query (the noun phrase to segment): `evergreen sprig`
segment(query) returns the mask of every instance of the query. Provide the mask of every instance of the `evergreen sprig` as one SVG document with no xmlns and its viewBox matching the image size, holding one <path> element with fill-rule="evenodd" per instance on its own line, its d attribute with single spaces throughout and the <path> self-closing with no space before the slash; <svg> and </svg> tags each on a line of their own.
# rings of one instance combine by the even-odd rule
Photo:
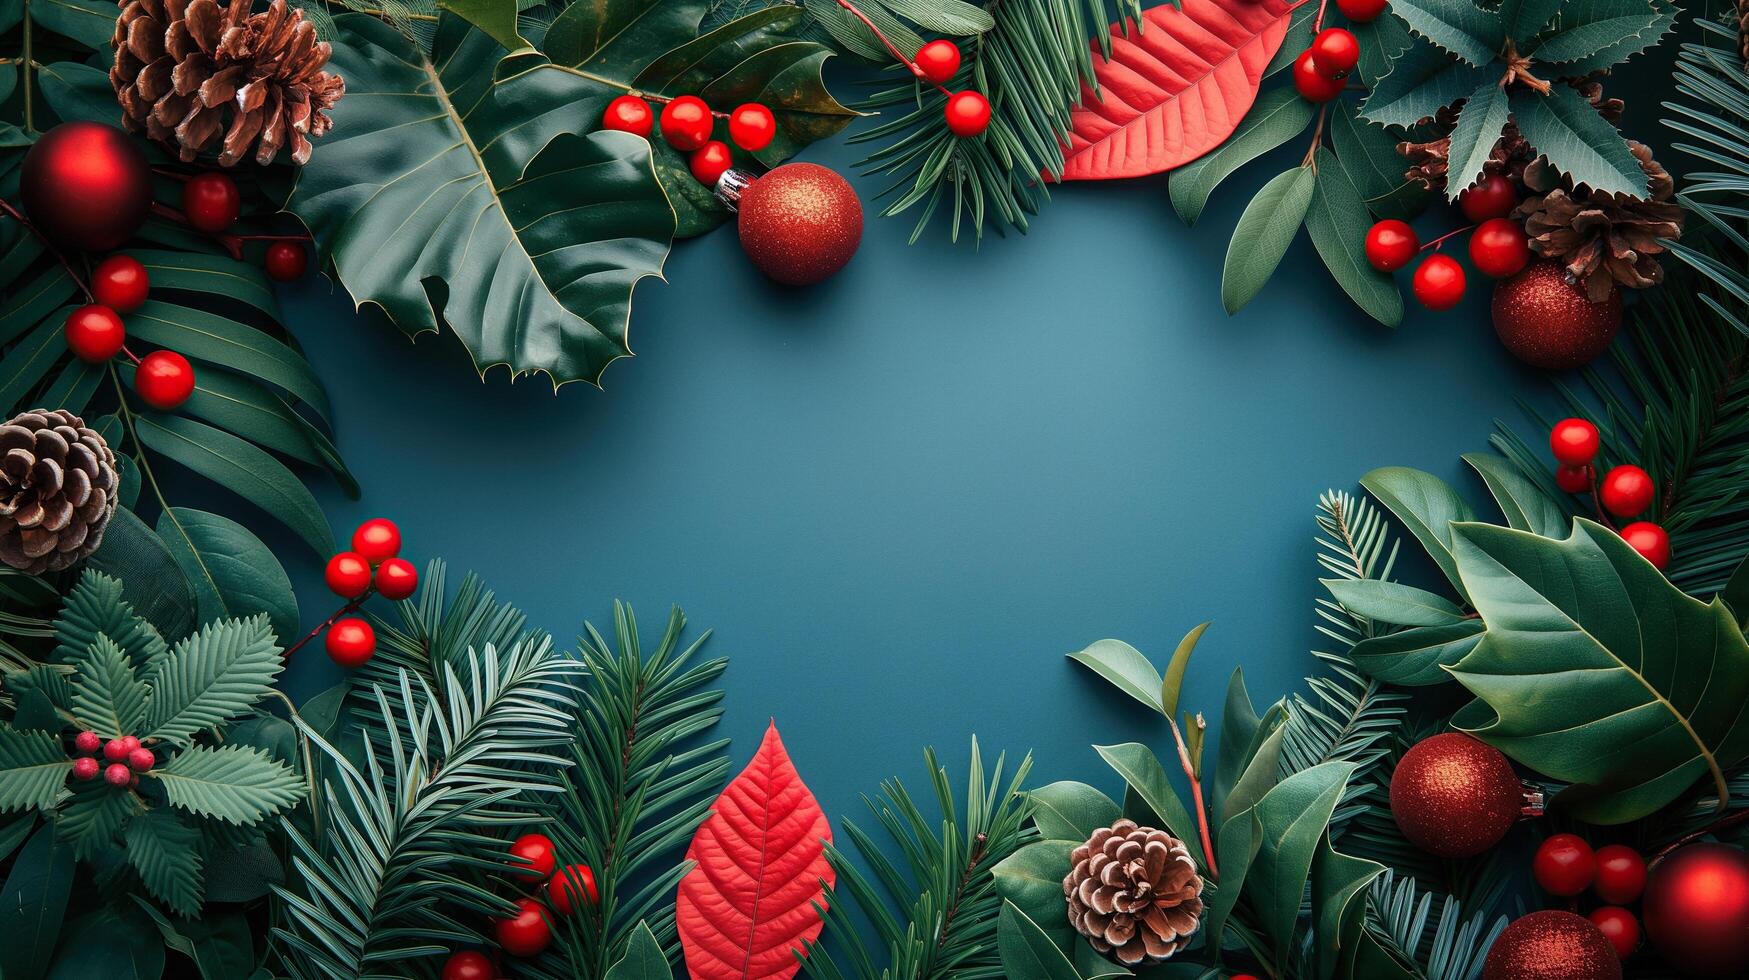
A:
<svg viewBox="0 0 1749 980">
<path fill-rule="evenodd" d="M 1674 147 L 1715 168 L 1685 174 L 1677 198 L 1687 211 L 1705 222 L 1715 246 L 1713 250 L 1676 242 L 1664 243 L 1671 253 L 1698 270 L 1719 293 L 1701 292 L 1700 301 L 1739 332 L 1749 334 L 1743 310 L 1749 303 L 1749 274 L 1742 270 L 1749 259 L 1749 240 L 1742 229 L 1749 216 L 1749 141 L 1743 127 L 1749 124 L 1749 78 L 1739 49 L 1737 24 L 1726 25 L 1705 19 L 1697 21 L 1701 39 L 1682 44 L 1673 75 L 1674 89 L 1683 98 L 1662 103 L 1670 114 L 1664 124 L 1690 140 L 1674 143 Z"/>
</svg>

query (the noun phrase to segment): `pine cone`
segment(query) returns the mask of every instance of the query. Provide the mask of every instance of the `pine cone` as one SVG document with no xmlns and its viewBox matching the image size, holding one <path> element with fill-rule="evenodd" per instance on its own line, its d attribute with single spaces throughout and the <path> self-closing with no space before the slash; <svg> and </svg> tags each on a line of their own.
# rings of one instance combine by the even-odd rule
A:
<svg viewBox="0 0 1749 980">
<path fill-rule="evenodd" d="M 1587 297 L 1595 303 L 1606 299 L 1614 285 L 1641 289 L 1662 282 L 1663 270 L 1656 256 L 1666 251 L 1659 239 L 1676 239 L 1681 233 L 1682 208 L 1672 201 L 1675 183 L 1645 145 L 1629 140 L 1628 146 L 1648 177 L 1649 191 L 1645 198 L 1577 189 L 1542 157 L 1531 162 L 1524 170 L 1525 186 L 1531 192 L 1513 213 L 1523 221 L 1533 253 L 1562 262 L 1571 281 L 1583 284 Z"/>
<path fill-rule="evenodd" d="M 1063 884 L 1071 924 L 1101 953 L 1112 954 L 1125 965 L 1166 960 L 1185 946 L 1201 925 L 1203 882 L 1184 844 L 1163 831 L 1142 827 L 1125 818 L 1099 830 L 1071 853 L 1071 869 Z"/>
<path fill-rule="evenodd" d="M 217 163 L 228 168 L 243 158 L 253 143 L 256 163 L 267 165 L 288 142 L 294 163 L 307 163 L 312 149 L 310 138 L 325 135 L 332 123 L 326 112 L 344 95 L 343 79 L 321 70 L 329 58 L 330 44 L 317 41 L 314 26 L 282 0 L 273 0 L 263 12 L 250 14 L 250 0 L 232 0 L 222 9 L 215 0 L 122 0 L 124 5 L 114 30 L 115 56 L 110 76 L 128 127 L 176 151 L 183 162 L 192 162 L 216 141 L 221 142 Z"/>
<path fill-rule="evenodd" d="M 0 561 L 34 575 L 64 569 L 95 551 L 116 508 L 118 479 L 115 456 L 100 434 L 86 427 L 80 418 L 64 410 L 35 410 L 23 413 L 0 426 Z"/>
</svg>

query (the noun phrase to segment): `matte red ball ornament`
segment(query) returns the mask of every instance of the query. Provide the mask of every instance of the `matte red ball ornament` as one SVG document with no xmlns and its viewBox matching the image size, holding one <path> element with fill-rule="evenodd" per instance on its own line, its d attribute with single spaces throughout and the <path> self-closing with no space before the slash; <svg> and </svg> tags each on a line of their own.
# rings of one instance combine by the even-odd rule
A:
<svg viewBox="0 0 1749 980">
<path fill-rule="evenodd" d="M 1525 363 L 1551 370 L 1565 370 L 1585 365 L 1604 351 L 1614 337 L 1622 320 L 1621 292 L 1613 287 L 1607 299 L 1593 304 L 1579 288 L 1567 281 L 1564 267 L 1554 260 L 1535 260 L 1516 275 L 1496 283 L 1492 303 L 1492 317 L 1497 334 L 1508 350 Z"/>
<path fill-rule="evenodd" d="M 1701 977 L 1741 977 L 1744 966 L 1749 963 L 1749 856 L 1743 849 L 1721 843 L 1703 842 L 1683 846 L 1653 866 L 1642 901 L 1642 912 L 1647 937 L 1658 952 L 1688 974 Z"/>
<path fill-rule="evenodd" d="M 20 193 L 25 210 L 38 229 L 59 247 L 80 251 L 105 252 L 121 246 L 139 229 L 148 216 L 152 202 L 150 169 L 141 147 L 118 128 L 100 122 L 63 122 L 38 138 L 26 155 L 20 173 Z"/>
<path fill-rule="evenodd" d="M 126 339 L 123 321 L 112 308 L 98 304 L 92 304 L 75 309 L 64 322 L 64 335 L 69 348 L 79 359 L 91 363 L 101 363 L 113 357 L 123 349 Z"/>
<path fill-rule="evenodd" d="M 1571 912 L 1548 910 L 1529 914 L 1514 921 L 1498 936 L 1485 961 L 1482 980 L 1620 980 L 1622 973 L 1620 959 L 1609 939 L 1591 921 Z"/>
<path fill-rule="evenodd" d="M 1321 72 L 1337 77 L 1344 77 L 1357 66 L 1360 54 L 1359 42 L 1353 33 L 1341 27 L 1331 27 L 1318 32 L 1309 47 L 1315 65 Z"/>
<path fill-rule="evenodd" d="M 84 757 L 74 761 L 72 768 L 72 777 L 80 781 L 90 781 L 98 776 L 102 768 L 101 764 L 94 758 Z"/>
<path fill-rule="evenodd" d="M 1596 873 L 1596 856 L 1589 843 L 1575 834 L 1562 833 L 1553 835 L 1542 842 L 1534 856 L 1532 870 L 1538 885 L 1549 894 L 1562 897 L 1577 896 L 1591 885 Z"/>
<path fill-rule="evenodd" d="M 748 152 L 757 152 L 769 146 L 775 138 L 777 130 L 776 120 L 771 110 L 763 104 L 748 103 L 739 106 L 730 114 L 729 125 L 730 138 L 735 145 Z"/>
<path fill-rule="evenodd" d="M 1631 912 L 1618 906 L 1601 906 L 1591 912 L 1587 918 L 1604 934 L 1616 951 L 1618 958 L 1627 959 L 1638 947 L 1641 933 L 1640 924 Z"/>
<path fill-rule="evenodd" d="M 397 557 L 384 560 L 376 569 L 375 582 L 377 590 L 383 597 L 397 601 L 405 599 L 412 595 L 418 584 L 418 573 L 416 567 L 409 561 Z"/>
<path fill-rule="evenodd" d="M 441 976 L 441 980 L 495 980 L 497 974 L 491 959 L 481 952 L 469 950 L 452 954 L 445 964 Z"/>
<path fill-rule="evenodd" d="M 271 278 L 280 282 L 292 282 L 302 278 L 307 270 L 307 252 L 301 243 L 286 241 L 275 241 L 267 247 L 264 257 L 264 269 Z"/>
<path fill-rule="evenodd" d="M 700 148 L 709 140 L 714 124 L 714 119 L 707 103 L 695 96 L 685 95 L 674 99 L 664 106 L 660 115 L 660 130 L 665 140 L 676 149 L 688 153 Z"/>
<path fill-rule="evenodd" d="M 1412 227 L 1406 222 L 1396 219 L 1386 219 L 1377 222 L 1369 229 L 1365 242 L 1365 253 L 1370 264 L 1379 271 L 1393 272 L 1408 265 L 1420 248 L 1418 237 Z"/>
<path fill-rule="evenodd" d="M 373 629 L 366 620 L 355 617 L 348 617 L 335 622 L 327 631 L 324 642 L 328 654 L 335 663 L 349 669 L 355 669 L 362 666 L 373 657 L 376 646 L 376 638 Z"/>
<path fill-rule="evenodd" d="M 1392 775 L 1389 793 L 1392 814 L 1407 839 L 1422 849 L 1441 857 L 1467 857 L 1477 855 L 1496 845 L 1525 812 L 1526 796 L 1523 785 L 1502 752 L 1463 733 L 1444 733 L 1420 741 L 1403 755 Z"/>
<path fill-rule="evenodd" d="M 604 111 L 602 125 L 604 129 L 621 131 L 648 138 L 653 131 L 655 116 L 647 102 L 638 96 L 622 95 L 610 101 Z"/>
<path fill-rule="evenodd" d="M 215 234 L 227 231 L 240 215 L 241 201 L 237 186 L 229 175 L 217 172 L 207 172 L 193 176 L 184 183 L 182 195 L 183 210 L 191 225 L 202 231 Z"/>
<path fill-rule="evenodd" d="M 1328 102 L 1338 97 L 1346 84 L 1344 79 L 1332 76 L 1315 63 L 1313 52 L 1309 47 L 1294 60 L 1292 71 L 1293 83 L 1300 96 L 1309 102 L 1319 104 Z"/>
<path fill-rule="evenodd" d="M 547 836 L 537 833 L 530 833 L 521 836 L 511 844 L 508 852 L 513 859 L 511 863 L 513 874 L 520 878 L 534 878 L 544 881 L 552 875 L 556 865 L 556 860 L 553 842 Z"/>
<path fill-rule="evenodd" d="M 863 210 L 855 192 L 844 178 L 828 168 L 813 163 L 790 163 L 779 167 L 758 178 L 742 192 L 738 205 L 738 229 L 742 247 L 754 265 L 770 278 L 788 285 L 805 285 L 820 282 L 841 270 L 855 254 L 863 231 Z"/>
<path fill-rule="evenodd" d="M 95 755 L 102 749 L 103 741 L 94 731 L 81 731 L 75 738 L 74 746 L 77 751 L 86 755 Z"/>
<path fill-rule="evenodd" d="M 1462 213 L 1470 220 L 1478 223 L 1507 216 L 1516 206 L 1519 200 L 1513 182 L 1504 176 L 1493 174 L 1486 174 L 1474 185 L 1461 192 L 1457 202 Z"/>
<path fill-rule="evenodd" d="M 372 582 L 372 572 L 370 564 L 359 554 L 348 551 L 335 554 L 327 562 L 324 573 L 325 583 L 332 592 L 344 599 L 353 599 L 363 595 L 369 590 Z"/>
<path fill-rule="evenodd" d="M 1657 569 L 1662 570 L 1666 569 L 1671 559 L 1672 551 L 1668 534 L 1660 525 L 1647 521 L 1639 521 L 1627 525 L 1621 529 L 1620 534 L 1625 542 Z"/>
<path fill-rule="evenodd" d="M 944 112 L 947 127 L 956 137 L 971 138 L 982 135 L 987 129 L 991 116 L 991 105 L 982 93 L 972 90 L 963 90 L 948 97 Z"/>
<path fill-rule="evenodd" d="M 944 85 L 956 75 L 962 63 L 962 53 L 956 44 L 946 39 L 936 39 L 925 44 L 917 51 L 913 60 L 925 80 L 937 85 Z"/>
<path fill-rule="evenodd" d="M 592 870 L 586 865 L 572 864 L 555 874 L 548 883 L 547 890 L 551 907 L 560 914 L 570 916 L 574 908 L 573 897 L 582 898 L 593 904 L 599 900 Z"/>
<path fill-rule="evenodd" d="M 1646 511 L 1652 504 L 1655 498 L 1655 485 L 1651 476 L 1641 467 L 1630 465 L 1623 465 L 1612 468 L 1603 479 L 1600 489 L 1601 502 L 1606 510 L 1617 517 L 1634 517 Z"/>
<path fill-rule="evenodd" d="M 1571 494 L 1582 494 L 1590 491 L 1593 485 L 1594 471 L 1590 466 L 1573 466 L 1564 464 L 1556 468 L 1555 481 L 1560 489 Z"/>
<path fill-rule="evenodd" d="M 114 763 L 104 768 L 104 777 L 106 782 L 112 786 L 119 787 L 127 786 L 133 781 L 134 775 L 127 765 L 120 763 Z"/>
<path fill-rule="evenodd" d="M 143 264 L 131 256 L 118 254 L 108 257 L 93 270 L 90 285 L 96 303 L 110 308 L 119 313 L 132 312 L 145 302 L 149 291 L 149 276 Z"/>
<path fill-rule="evenodd" d="M 168 412 L 182 405 L 193 393 L 196 382 L 194 369 L 188 360 L 179 353 L 167 350 L 158 350 L 147 354 L 136 368 L 134 385 L 142 400 L 155 409 Z"/>
<path fill-rule="evenodd" d="M 1567 418 L 1556 423 L 1551 429 L 1550 442 L 1552 454 L 1558 462 L 1571 466 L 1584 466 L 1593 462 L 1601 448 L 1601 438 L 1598 428 L 1588 420 L 1580 418 Z"/>
<path fill-rule="evenodd" d="M 1598 849 L 1596 853 L 1597 873 L 1593 888 L 1599 898 L 1614 905 L 1624 905 L 1638 900 L 1644 889 L 1647 878 L 1647 866 L 1640 854 L 1632 848 L 1624 845 L 1612 844 Z"/>
<path fill-rule="evenodd" d="M 515 916 L 494 920 L 494 933 L 499 945 L 505 952 L 520 958 L 533 957 L 545 950 L 551 943 L 551 929 L 545 917 L 545 911 L 538 902 L 530 898 L 525 897 L 514 900 L 518 910 Z"/>
<path fill-rule="evenodd" d="M 397 555 L 401 546 L 401 535 L 397 525 L 391 520 L 384 518 L 371 518 L 360 524 L 352 538 L 352 550 L 374 565 Z"/>
<path fill-rule="evenodd" d="M 1422 261 L 1417 267 L 1412 277 L 1412 290 L 1417 301 L 1430 310 L 1443 311 L 1454 307 L 1462 300 L 1467 282 L 1467 277 L 1462 266 L 1450 256 L 1435 252 Z"/>
<path fill-rule="evenodd" d="M 1378 18 L 1387 8 L 1389 0 L 1337 0 L 1337 6 L 1340 11 L 1348 20 L 1358 23 L 1366 23 Z"/>
<path fill-rule="evenodd" d="M 707 187 L 714 188 L 721 177 L 733 165 L 731 151 L 726 143 L 712 140 L 689 155 L 689 168 L 694 178 Z"/>
<path fill-rule="evenodd" d="M 1504 278 L 1517 274 L 1528 264 L 1531 255 L 1526 234 L 1517 223 L 1507 218 L 1490 218 L 1482 223 L 1472 234 L 1469 243 L 1469 255 L 1477 270 L 1492 278 Z"/>
</svg>

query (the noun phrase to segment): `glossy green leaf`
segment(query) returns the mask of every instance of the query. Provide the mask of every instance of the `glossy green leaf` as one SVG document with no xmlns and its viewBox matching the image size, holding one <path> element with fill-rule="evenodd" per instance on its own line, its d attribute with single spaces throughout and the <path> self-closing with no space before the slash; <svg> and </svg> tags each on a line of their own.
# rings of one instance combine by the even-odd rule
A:
<svg viewBox="0 0 1749 980">
<path fill-rule="evenodd" d="M 1570 524 L 1570 515 L 1563 507 L 1504 458 L 1492 454 L 1468 453 L 1461 457 L 1483 480 L 1502 512 L 1510 527 L 1546 536 L 1564 536 Z"/>
<path fill-rule="evenodd" d="M 1226 924 L 1244 891 L 1245 883 L 1262 844 L 1262 826 L 1256 810 L 1252 808 L 1237 814 L 1221 824 L 1216 845 L 1221 878 L 1212 895 L 1208 895 L 1203 930 L 1206 944 L 1211 948 L 1219 948 Z"/>
<path fill-rule="evenodd" d="M 1660 13 L 1649 0 L 1585 0 L 1585 2 L 1564 5 L 1559 23 L 1555 29 L 1526 51 L 1536 62 L 1563 64 L 1580 60 L 1614 45 L 1626 38 L 1635 37 L 1652 28 L 1658 21 Z"/>
<path fill-rule="evenodd" d="M 0 891 L 0 934 L 7 938 L 0 946 L 0 975 L 9 980 L 39 980 L 44 976 L 59 937 L 74 878 L 75 864 L 72 848 L 57 842 L 55 827 L 46 823 L 32 835 L 17 855 Z"/>
<path fill-rule="evenodd" d="M 1005 975 L 1012 980 L 1082 980 L 1073 965 L 1042 928 L 1012 902 L 1004 900 L 998 918 L 998 944 Z"/>
<path fill-rule="evenodd" d="M 1135 742 L 1109 746 L 1093 746 L 1100 755 L 1164 824 L 1164 828 L 1184 842 L 1199 867 L 1207 868 L 1206 860 L 1202 850 L 1197 824 L 1172 785 L 1160 761 L 1147 746 Z"/>
<path fill-rule="evenodd" d="M 1262 722 L 1253 708 L 1244 680 L 1242 668 L 1236 667 L 1230 675 L 1219 732 L 1219 742 L 1211 796 L 1216 813 L 1220 812 L 1222 802 L 1236 784 L 1249 764 L 1262 737 Z"/>
<path fill-rule="evenodd" d="M 1103 639 L 1071 655 L 1070 659 L 1091 669 L 1118 689 L 1156 712 L 1165 712 L 1161 701 L 1162 677 L 1144 655 L 1125 642 L 1114 639 Z"/>
<path fill-rule="evenodd" d="M 1452 552 L 1452 522 L 1475 521 L 1475 514 L 1466 501 L 1441 479 L 1427 472 L 1405 467 L 1384 467 L 1372 471 L 1361 477 L 1360 484 L 1399 520 L 1421 544 L 1460 594 L 1468 598 Z"/>
<path fill-rule="evenodd" d="M 71 61 L 59 61 L 39 66 L 36 77 L 43 98 L 61 121 L 81 120 L 101 122 L 120 127 L 123 121 L 122 112 L 106 72 L 90 65 Z"/>
<path fill-rule="evenodd" d="M 1073 937 L 1073 931 L 1068 920 L 1063 883 L 1070 870 L 1070 854 L 1083 841 L 1043 840 L 1026 845 L 1004 859 L 992 869 L 997 894 L 1031 918 L 1059 947 L 1066 946 Z"/>
<path fill-rule="evenodd" d="M 1350 23 L 1346 27 L 1355 34 L 1360 46 L 1360 59 L 1357 67 L 1361 81 L 1369 88 L 1390 71 L 1392 62 L 1415 42 L 1406 24 L 1387 9 L 1384 13 L 1365 23 Z"/>
<path fill-rule="evenodd" d="M 1403 626 L 1448 626 L 1463 622 L 1466 617 L 1457 605 L 1442 597 L 1424 590 L 1394 582 L 1375 579 L 1336 579 L 1320 579 L 1336 600 L 1352 613 L 1372 621 Z"/>
<path fill-rule="evenodd" d="M 229 300 L 239 300 L 277 321 L 280 317 L 280 310 L 272 286 L 263 269 L 255 264 L 221 255 L 200 252 L 142 248 L 128 248 L 124 253 L 138 260 L 146 267 L 152 289 L 188 291 L 222 296 Z"/>
<path fill-rule="evenodd" d="M 1402 686 L 1428 686 L 1446 682 L 1450 678 L 1444 668 L 1456 663 L 1473 650 L 1485 630 L 1480 620 L 1463 620 L 1451 625 L 1424 626 L 1364 639 L 1353 647 L 1348 656 L 1363 673 L 1385 682 Z"/>
<path fill-rule="evenodd" d="M 1033 807 L 1032 815 L 1042 837 L 1048 840 L 1085 841 L 1096 828 L 1112 825 L 1121 815 L 1118 805 L 1098 789 L 1083 783 L 1068 781 L 1060 781 L 1028 791 L 1027 796 Z"/>
<path fill-rule="evenodd" d="M 1212 623 L 1204 622 L 1193 628 L 1181 639 L 1168 663 L 1160 684 L 1162 713 L 1170 718 L 1177 715 L 1184 679 L 1192 656 L 1200 640 Z"/>
<path fill-rule="evenodd" d="M 529 49 L 529 43 L 518 34 L 517 15 L 522 4 L 512 0 L 436 0 L 436 5 L 464 19 L 488 35 L 501 46 L 512 52 Z"/>
<path fill-rule="evenodd" d="M 1643 197 L 1647 192 L 1648 178 L 1615 126 L 1600 115 L 1587 99 L 1569 86 L 1557 85 L 1547 97 L 1528 92 L 1514 92 L 1510 101 L 1512 116 L 1525 139 L 1571 180 L 1599 191 Z"/>
<path fill-rule="evenodd" d="M 1450 138 L 1449 167 L 1446 196 L 1453 201 L 1479 179 L 1509 119 L 1507 94 L 1496 81 L 1483 81 L 1465 100 Z"/>
<path fill-rule="evenodd" d="M 1493 60 L 1504 38 L 1500 17 L 1495 10 L 1483 8 L 1471 0 L 1391 0 L 1390 11 L 1405 22 L 1412 31 L 1460 59 L 1474 65 L 1484 65 Z"/>
<path fill-rule="evenodd" d="M 1382 126 L 1370 123 L 1360 118 L 1347 101 L 1339 100 L 1330 106 L 1328 127 L 1335 152 L 1369 211 L 1378 218 L 1410 219 L 1424 210 L 1429 194 L 1421 184 L 1407 179 L 1407 164 L 1397 150 L 1398 138 Z"/>
<path fill-rule="evenodd" d="M 1318 253 L 1335 280 L 1363 311 L 1385 325 L 1394 327 L 1401 319 L 1403 310 L 1402 297 L 1393 279 L 1373 268 L 1365 259 L 1364 244 L 1366 233 L 1373 223 L 1367 207 L 1337 157 L 1327 148 L 1320 147 L 1315 153 L 1316 183 L 1305 226 Z"/>
<path fill-rule="evenodd" d="M 292 637 L 298 633 L 299 622 L 297 600 L 288 576 L 271 550 L 244 526 L 219 515 L 180 506 L 160 514 L 157 530 L 193 588 L 201 622 L 266 613 L 278 637 Z"/>
<path fill-rule="evenodd" d="M 672 972 L 660 945 L 646 922 L 640 922 L 632 934 L 624 956 L 607 971 L 604 980 L 671 980 Z"/>
<path fill-rule="evenodd" d="M 1356 766 L 1352 763 L 1328 762 L 1290 775 L 1275 786 L 1253 809 L 1261 831 L 1257 854 L 1244 881 L 1244 894 L 1262 932 L 1274 942 L 1276 972 L 1279 976 L 1289 957 L 1303 896 L 1316 852 L 1330 819 Z"/>
<path fill-rule="evenodd" d="M 1301 166 L 1285 172 L 1268 181 L 1252 199 L 1239 219 L 1230 239 L 1222 272 L 1221 287 L 1223 307 L 1229 315 L 1238 311 L 1260 292 L 1274 272 L 1297 234 L 1310 206 L 1317 178 L 1311 167 Z"/>
<path fill-rule="evenodd" d="M 1263 92 L 1230 137 L 1213 151 L 1171 172 L 1168 182 L 1168 193 L 1174 209 L 1187 225 L 1194 225 L 1219 183 L 1247 163 L 1282 145 L 1304 131 L 1315 114 L 1313 106 L 1288 86 Z"/>
<path fill-rule="evenodd" d="M 103 51 L 109 50 L 115 28 L 117 8 L 104 0 L 29 0 L 28 6 L 33 22 L 54 33 L 75 40 L 87 48 Z"/>
<path fill-rule="evenodd" d="M 1255 806 L 1279 781 L 1282 745 L 1286 732 L 1286 711 L 1276 707 L 1266 714 L 1254 740 L 1255 744 L 1236 782 L 1217 802 L 1214 818 L 1224 822 Z"/>
<path fill-rule="evenodd" d="M 1375 123 L 1406 127 L 1433 116 L 1437 110 L 1467 96 L 1490 75 L 1487 70 L 1456 60 L 1424 41 L 1418 41 L 1394 61 L 1391 70 L 1373 86 L 1361 106 L 1362 117 Z"/>
<path fill-rule="evenodd" d="M 273 384 L 291 393 L 326 419 L 330 412 L 328 397 L 310 364 L 292 348 L 260 331 L 221 316 L 158 300 L 150 300 L 124 317 L 129 337 L 180 352 L 194 362 L 215 364 Z"/>
<path fill-rule="evenodd" d="M 1455 539 L 1460 572 L 1489 631 L 1475 650 L 1450 670 L 1479 700 L 1457 716 L 1456 722 L 1539 774 L 1586 788 L 1572 808 L 1579 819 L 1595 823 L 1624 823 L 1655 812 L 1700 784 L 1704 792 L 1727 799 L 1724 771 L 1749 757 L 1749 646 L 1723 602 L 1704 603 L 1679 591 L 1612 531 L 1580 519 L 1567 539 L 1556 540 L 1485 524 L 1459 524 Z"/>
<path fill-rule="evenodd" d="M 1314 941 L 1320 977 L 1357 976 L 1352 970 L 1356 946 L 1365 922 L 1367 901 L 1366 890 L 1386 868 L 1380 863 L 1339 853 L 1333 849 L 1327 834 L 1320 839 L 1314 856 L 1311 875 L 1311 891 Z"/>
</svg>

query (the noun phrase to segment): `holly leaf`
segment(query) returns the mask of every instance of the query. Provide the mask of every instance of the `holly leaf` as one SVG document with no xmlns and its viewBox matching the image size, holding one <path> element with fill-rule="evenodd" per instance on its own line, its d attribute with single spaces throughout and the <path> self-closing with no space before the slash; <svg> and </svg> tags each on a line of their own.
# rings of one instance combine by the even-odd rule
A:
<svg viewBox="0 0 1749 980">
<path fill-rule="evenodd" d="M 1229 315 L 1234 314 L 1259 293 L 1282 260 L 1297 234 L 1310 206 L 1317 178 L 1311 167 L 1300 166 L 1280 174 L 1264 185 L 1243 212 L 1233 231 L 1223 267 L 1221 287 L 1223 306 Z"/>
<path fill-rule="evenodd" d="M 1581 76 L 1610 69 L 1658 45 L 1664 36 L 1674 30 L 1680 9 L 1672 0 L 1652 0 L 1656 11 L 1656 18 L 1649 27 L 1626 35 L 1600 49 L 1590 56 L 1579 58 L 1562 66 L 1561 73 L 1567 76 Z"/>
<path fill-rule="evenodd" d="M 1501 0 L 1498 10 L 1504 36 L 1523 43 L 1533 38 L 1562 10 L 1564 0 Z"/>
<path fill-rule="evenodd" d="M 1528 92 L 1513 93 L 1510 99 L 1512 115 L 1526 141 L 1577 184 L 1586 185 L 1597 191 L 1644 197 L 1648 189 L 1648 177 L 1613 124 L 1601 116 L 1585 97 L 1567 85 L 1556 85 L 1547 97 Z"/>
<path fill-rule="evenodd" d="M 1470 65 L 1481 66 L 1493 61 L 1505 39 L 1501 17 L 1496 11 L 1482 8 L 1470 0 L 1391 0 L 1390 11 L 1405 22 L 1411 31 Z"/>
<path fill-rule="evenodd" d="M 274 678 L 284 669 L 279 647 L 266 617 L 259 615 L 244 619 L 211 622 L 181 642 L 157 666 L 149 678 L 151 692 L 143 725 L 152 737 L 186 745 L 195 733 L 219 728 L 229 720 L 240 715 L 271 691 Z"/>
<path fill-rule="evenodd" d="M 1365 23 L 1350 23 L 1347 28 L 1354 33 L 1360 45 L 1359 77 L 1370 88 L 1389 72 L 1395 59 L 1415 43 L 1412 34 L 1401 19 L 1387 11 Z M 1316 4 L 1307 4 L 1301 9 L 1316 9 Z M 1303 44 L 1295 53 L 1304 50 Z"/>
<path fill-rule="evenodd" d="M 20 731 L 5 723 L 0 723 L 0 813 L 31 809 L 47 812 L 52 809 L 64 790 L 72 763 L 58 735 L 39 731 Z"/>
<path fill-rule="evenodd" d="M 200 910 L 202 889 L 201 831 L 177 810 L 158 806 L 128 824 L 125 837 L 128 861 L 139 874 L 148 891 L 179 915 L 193 918 Z"/>
<path fill-rule="evenodd" d="M 1339 285 L 1363 311 L 1385 325 L 1394 326 L 1401 320 L 1403 308 L 1401 295 L 1393 279 L 1375 269 L 1367 261 L 1363 250 L 1366 233 L 1372 224 L 1371 215 L 1339 159 L 1327 148 L 1319 147 L 1315 154 L 1316 182 L 1305 225 L 1316 250 Z"/>
<path fill-rule="evenodd" d="M 1510 117 L 1507 94 L 1496 81 L 1485 81 L 1468 96 L 1461 109 L 1450 140 L 1449 161 L 1449 176 L 1446 187 L 1446 197 L 1453 201 L 1479 179 Z"/>
<path fill-rule="evenodd" d="M 1263 93 L 1232 135 L 1215 150 L 1174 170 L 1168 182 L 1168 191 L 1173 207 L 1186 225 L 1194 225 L 1215 189 L 1221 181 L 1247 163 L 1282 145 L 1303 131 L 1313 118 L 1314 107 L 1290 88 L 1276 88 Z"/>
<path fill-rule="evenodd" d="M 252 825 L 295 804 L 303 796 L 303 782 L 293 770 L 256 749 L 237 746 L 210 747 L 196 744 L 175 754 L 167 765 L 153 772 L 171 805 L 195 814 L 235 825 Z"/>
<path fill-rule="evenodd" d="M 134 669 L 119 646 L 107 636 L 98 635 L 82 658 L 77 661 L 72 687 L 73 714 L 79 724 L 108 740 L 140 732 L 145 717 L 148 694 L 146 687 L 135 675 Z"/>
<path fill-rule="evenodd" d="M 1583 59 L 1620 44 L 1628 38 L 1637 38 L 1657 24 L 1662 14 L 1649 0 L 1586 0 L 1585 3 L 1565 4 L 1558 28 L 1531 47 L 1527 53 L 1536 61 L 1561 65 Z M 1566 76 L 1564 68 L 1559 74 Z"/>
<path fill-rule="evenodd" d="M 1434 116 L 1437 110 L 1469 95 L 1484 79 L 1487 73 L 1481 68 L 1457 60 L 1430 44 L 1418 41 L 1393 62 L 1392 69 L 1375 84 L 1361 105 L 1361 116 L 1374 123 L 1407 127 Z"/>
</svg>

